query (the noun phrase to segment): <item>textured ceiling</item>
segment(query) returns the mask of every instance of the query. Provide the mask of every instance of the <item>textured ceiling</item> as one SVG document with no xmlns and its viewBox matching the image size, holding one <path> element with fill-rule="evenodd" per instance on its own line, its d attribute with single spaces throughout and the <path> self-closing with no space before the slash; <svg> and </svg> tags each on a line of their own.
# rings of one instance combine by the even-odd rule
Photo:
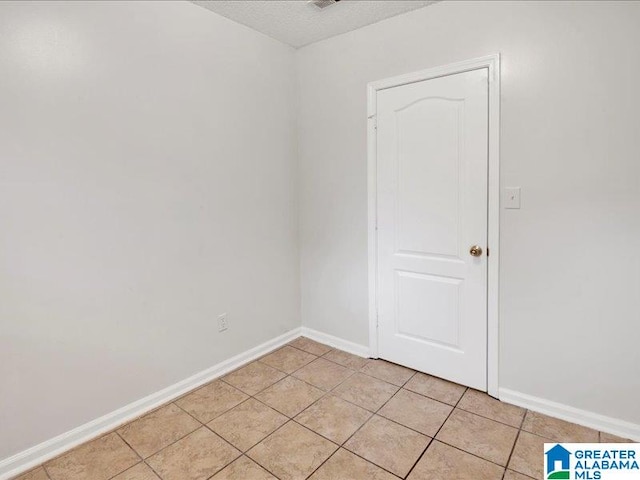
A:
<svg viewBox="0 0 640 480">
<path fill-rule="evenodd" d="M 295 47 L 299 47 L 374 23 L 387 18 L 434 3 L 434 0 L 343 0 L 322 10 L 303 0 L 193 0 L 194 3 Z"/>
</svg>

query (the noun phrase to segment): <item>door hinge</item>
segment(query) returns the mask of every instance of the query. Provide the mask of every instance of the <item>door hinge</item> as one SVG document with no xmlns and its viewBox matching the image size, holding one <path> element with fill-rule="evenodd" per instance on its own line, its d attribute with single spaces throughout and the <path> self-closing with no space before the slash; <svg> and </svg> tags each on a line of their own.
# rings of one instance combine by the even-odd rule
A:
<svg viewBox="0 0 640 480">
<path fill-rule="evenodd" d="M 488 246 L 486 249 L 487 255 L 488 258 L 490 254 L 490 250 Z"/>
<path fill-rule="evenodd" d="M 373 121 L 373 124 L 374 130 L 377 130 L 377 117 L 375 114 L 368 117 L 368 118 Z"/>
</svg>

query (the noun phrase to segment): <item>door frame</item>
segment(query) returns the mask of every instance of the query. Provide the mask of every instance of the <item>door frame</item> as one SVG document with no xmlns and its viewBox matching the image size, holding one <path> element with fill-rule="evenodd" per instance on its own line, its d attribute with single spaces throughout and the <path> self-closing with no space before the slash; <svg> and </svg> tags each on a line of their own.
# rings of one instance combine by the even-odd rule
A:
<svg viewBox="0 0 640 480">
<path fill-rule="evenodd" d="M 500 173 L 500 53 L 371 82 L 367 86 L 368 102 L 367 112 L 368 124 L 367 130 L 368 206 L 368 285 L 369 309 L 369 336 L 370 356 L 378 359 L 378 353 L 377 228 L 377 120 L 377 92 L 384 89 L 488 67 L 489 94 L 488 183 L 488 222 L 487 311 L 487 388 L 489 395 L 498 398 L 499 362 L 499 257 Z"/>
</svg>

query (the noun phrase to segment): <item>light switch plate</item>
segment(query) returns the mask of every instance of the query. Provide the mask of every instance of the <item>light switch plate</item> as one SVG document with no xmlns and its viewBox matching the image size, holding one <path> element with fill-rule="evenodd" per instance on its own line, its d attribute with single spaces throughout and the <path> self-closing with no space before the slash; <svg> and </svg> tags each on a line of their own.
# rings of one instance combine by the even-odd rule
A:
<svg viewBox="0 0 640 480">
<path fill-rule="evenodd" d="M 520 202 L 521 194 L 521 187 L 506 187 L 504 193 L 504 208 L 509 209 L 520 209 L 521 201 Z"/>
</svg>

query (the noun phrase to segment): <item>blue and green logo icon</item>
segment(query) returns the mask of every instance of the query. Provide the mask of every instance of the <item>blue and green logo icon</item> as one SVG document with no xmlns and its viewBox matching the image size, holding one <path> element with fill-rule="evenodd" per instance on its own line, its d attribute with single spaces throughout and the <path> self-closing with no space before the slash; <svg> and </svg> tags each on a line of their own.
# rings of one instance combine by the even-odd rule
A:
<svg viewBox="0 0 640 480">
<path fill-rule="evenodd" d="M 572 454 L 569 450 L 558 444 L 557 444 L 545 453 L 546 457 L 546 480 L 566 479 L 570 479 L 570 458 Z"/>
</svg>

